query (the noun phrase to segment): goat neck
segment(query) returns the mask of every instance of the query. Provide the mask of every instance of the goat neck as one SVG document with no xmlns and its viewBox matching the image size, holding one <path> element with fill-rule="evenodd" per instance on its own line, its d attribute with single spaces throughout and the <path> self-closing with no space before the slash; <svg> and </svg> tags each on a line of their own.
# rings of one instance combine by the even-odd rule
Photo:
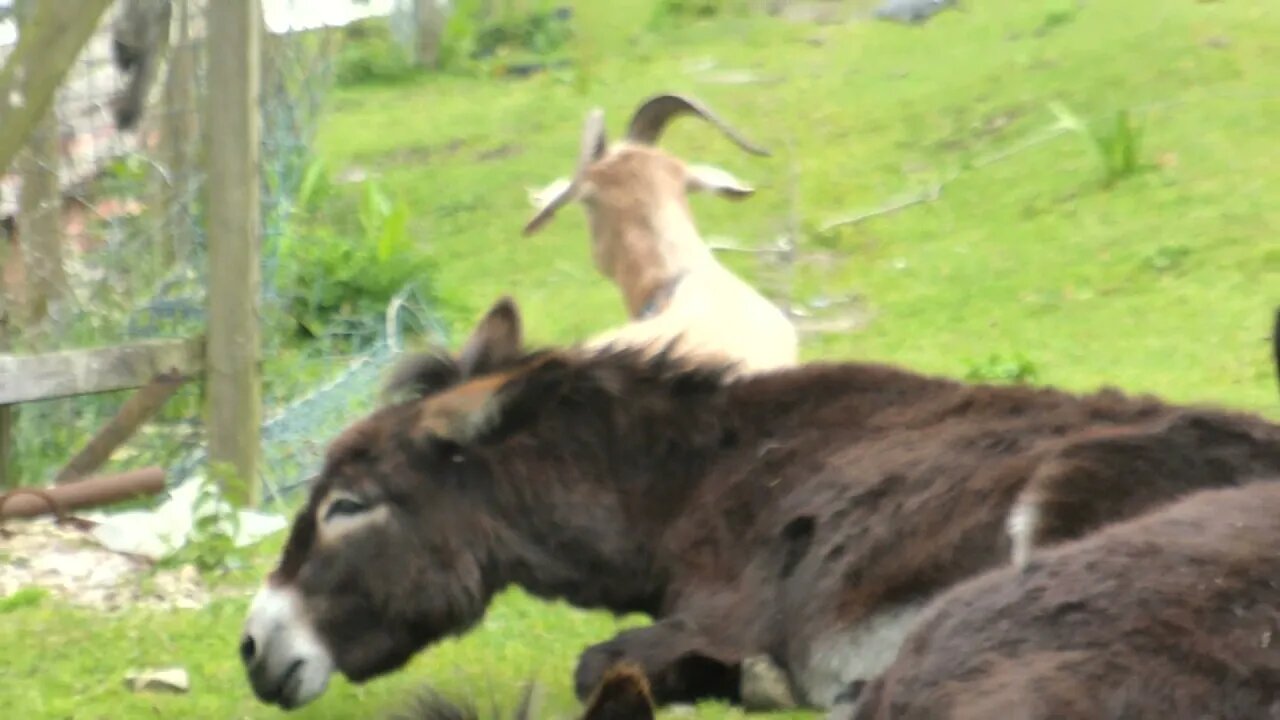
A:
<svg viewBox="0 0 1280 720">
<path fill-rule="evenodd" d="M 613 250 L 602 268 L 619 288 L 631 319 L 641 317 L 655 298 L 667 293 L 680 279 L 694 272 L 714 267 L 717 263 L 712 253 L 702 240 L 689 210 L 687 198 L 679 196 L 654 205 L 651 211 L 635 216 L 633 221 L 617 228 L 619 235 L 615 242 L 605 244 Z"/>
</svg>

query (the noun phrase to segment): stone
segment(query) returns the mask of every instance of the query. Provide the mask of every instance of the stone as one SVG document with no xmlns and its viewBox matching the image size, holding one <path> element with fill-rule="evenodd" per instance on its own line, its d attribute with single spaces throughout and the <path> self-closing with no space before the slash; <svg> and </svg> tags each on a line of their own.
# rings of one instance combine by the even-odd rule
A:
<svg viewBox="0 0 1280 720">
<path fill-rule="evenodd" d="M 127 674 L 125 678 L 126 687 L 133 692 L 159 692 L 177 694 L 183 694 L 190 691 L 190 681 L 187 671 L 179 666 L 169 668 L 141 670 Z"/>
</svg>

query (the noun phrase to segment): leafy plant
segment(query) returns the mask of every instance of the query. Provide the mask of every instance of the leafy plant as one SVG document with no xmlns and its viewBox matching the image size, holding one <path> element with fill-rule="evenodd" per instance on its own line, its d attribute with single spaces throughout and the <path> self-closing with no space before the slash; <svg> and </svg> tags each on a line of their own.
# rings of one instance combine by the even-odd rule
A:
<svg viewBox="0 0 1280 720">
<path fill-rule="evenodd" d="M 36 607 L 40 605 L 50 596 L 50 592 L 44 588 L 33 586 L 21 588 L 9 595 L 0 599 L 0 614 L 5 614 L 28 608 Z"/>
<path fill-rule="evenodd" d="M 409 207 L 387 193 L 375 179 L 367 180 L 358 187 L 358 196 L 336 191 L 321 160 L 308 165 L 300 184 L 297 209 L 289 233 L 279 241 L 275 288 L 301 335 L 312 338 L 325 336 L 333 325 L 354 319 L 378 317 L 397 292 L 426 281 L 434 267 L 421 246 L 408 236 Z"/>
<path fill-rule="evenodd" d="M 521 50 L 540 55 L 549 54 L 563 47 L 573 36 L 569 21 L 572 11 L 568 8 L 553 8 L 553 9 L 522 13 L 496 19 L 479 27 L 476 33 L 473 53 L 475 57 L 485 57 L 502 51 Z"/>
<path fill-rule="evenodd" d="M 1014 354 L 1007 357 L 1000 354 L 992 354 L 983 359 L 971 362 L 964 378 L 976 382 L 1029 383 L 1035 382 L 1038 377 L 1038 369 L 1033 362 L 1020 354 Z"/>
<path fill-rule="evenodd" d="M 653 20 L 655 25 L 667 25 L 680 20 L 712 18 L 724 14 L 735 4 L 735 0 L 658 0 L 655 7 Z"/>
<path fill-rule="evenodd" d="M 234 507 L 224 498 L 224 491 L 243 487 L 243 482 L 229 465 L 217 463 L 210 467 L 210 477 L 202 480 L 193 509 L 193 526 L 187 544 L 168 560 L 174 564 L 193 564 L 202 574 L 222 573 L 237 569 L 243 564 L 243 559 L 234 541 L 239 531 L 239 519 Z"/>
<path fill-rule="evenodd" d="M 1051 107 L 1064 127 L 1078 134 L 1089 142 L 1099 160 L 1103 186 L 1108 187 L 1145 169 L 1146 165 L 1141 159 L 1143 132 L 1128 109 L 1118 110 L 1106 121 L 1092 123 L 1086 122 L 1059 103 L 1052 103 Z"/>
<path fill-rule="evenodd" d="M 417 73 L 413 60 L 408 50 L 393 37 L 388 21 L 384 18 L 367 18 L 351 24 L 345 28 L 342 46 L 337 58 L 335 78 L 339 85 L 389 84 L 404 81 Z"/>
</svg>

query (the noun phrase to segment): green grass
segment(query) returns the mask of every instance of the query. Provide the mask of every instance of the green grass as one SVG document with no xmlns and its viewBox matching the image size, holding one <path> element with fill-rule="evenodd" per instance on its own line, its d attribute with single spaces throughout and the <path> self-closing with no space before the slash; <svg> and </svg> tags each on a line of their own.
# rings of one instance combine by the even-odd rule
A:
<svg viewBox="0 0 1280 720">
<path fill-rule="evenodd" d="M 809 229 L 848 212 L 870 208 L 959 171 L 938 200 L 832 233 L 806 231 L 801 249 L 837 252 L 835 261 L 807 264 L 798 274 L 797 298 L 862 292 L 876 313 L 863 331 L 805 339 L 804 356 L 881 359 L 948 376 L 1032 377 L 1037 382 L 1084 390 L 1107 384 L 1187 402 L 1219 403 L 1280 416 L 1266 339 L 1271 310 L 1280 300 L 1280 167 L 1275 164 L 1275 128 L 1280 119 L 1280 9 L 1265 3 L 1205 3 L 1132 0 L 1075 7 L 1065 0 L 971 4 L 966 13 L 946 12 L 921 29 L 878 24 L 821 27 L 737 16 L 643 33 L 651 4 L 633 0 L 590 22 L 573 55 L 590 61 L 589 73 L 564 72 L 522 80 L 441 76 L 338 92 L 319 138 L 319 151 L 331 169 L 366 168 L 414 211 L 408 229 L 443 271 L 433 281 L 452 329 L 463 332 L 501 292 L 516 295 L 535 341 L 568 342 L 624 319 L 617 293 L 590 265 L 582 210 L 571 207 L 539 236 L 524 240 L 518 231 L 530 212 L 524 190 L 571 171 L 580 122 L 590 105 L 601 105 L 614 135 L 639 99 L 660 89 L 694 92 L 776 155 L 763 159 L 742 155 L 704 126 L 688 120 L 674 125 L 663 145 L 692 161 L 717 163 L 757 185 L 759 195 L 739 205 L 701 196 L 692 202 L 704 232 L 748 244 L 768 242 L 787 224 L 790 164 L 798 164 L 800 224 Z M 21 718 L 282 717 L 253 703 L 234 656 L 247 591 L 202 612 L 92 617 L 37 595 L 0 607 L 0 699 Z M 452 691 L 513 699 L 518 682 L 535 675 L 546 681 L 549 711 L 571 713 L 569 674 L 578 650 L 613 633 L 616 620 L 510 594 L 495 605 L 481 630 L 423 654 L 403 673 L 356 689 L 341 681 L 299 718 L 364 718 L 399 704 L 422 679 Z M 188 697 L 130 695 L 121 680 L 133 666 L 186 665 L 194 685 Z M 1058 122 L 1059 106 L 1091 125 L 978 169 L 962 169 L 974 159 L 1015 146 Z M 710 58 L 722 70 L 747 69 L 774 83 L 731 86 L 702 81 L 689 68 Z M 753 259 L 733 254 L 723 260 L 758 282 L 766 276 Z M 701 714 L 715 719 L 730 711 L 706 706 Z"/>
</svg>

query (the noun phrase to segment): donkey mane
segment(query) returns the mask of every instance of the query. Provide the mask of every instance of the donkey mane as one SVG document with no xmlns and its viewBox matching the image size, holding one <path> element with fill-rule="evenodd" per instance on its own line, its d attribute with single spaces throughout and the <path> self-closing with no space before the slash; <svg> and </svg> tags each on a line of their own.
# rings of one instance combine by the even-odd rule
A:
<svg viewBox="0 0 1280 720">
<path fill-rule="evenodd" d="M 527 350 L 517 356 L 484 367 L 481 373 L 469 372 L 459 358 L 443 350 L 431 350 L 407 355 L 392 369 L 383 385 L 384 402 L 424 399 L 456 387 L 478 375 L 517 371 L 538 366 L 546 366 L 550 372 L 543 372 L 544 378 L 550 379 L 553 374 L 579 388 L 596 387 L 615 394 L 622 389 L 617 384 L 624 380 L 628 386 L 667 387 L 678 393 L 710 393 L 738 379 L 732 375 L 734 363 L 693 360 L 677 352 L 678 339 L 667 342 L 657 353 L 623 345 L 609 345 L 596 349 L 571 348 L 566 350 L 535 348 Z"/>
</svg>

